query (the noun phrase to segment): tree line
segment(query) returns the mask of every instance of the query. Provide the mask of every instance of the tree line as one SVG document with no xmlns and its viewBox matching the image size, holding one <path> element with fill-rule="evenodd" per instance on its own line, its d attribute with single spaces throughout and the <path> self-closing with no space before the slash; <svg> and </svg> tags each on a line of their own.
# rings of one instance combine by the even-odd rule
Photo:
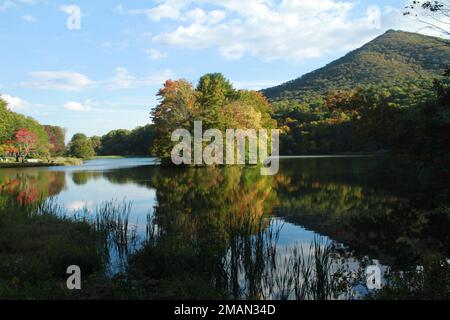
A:
<svg viewBox="0 0 450 320">
<path fill-rule="evenodd" d="M 97 155 L 142 156 L 148 156 L 153 142 L 153 125 L 149 125 L 138 127 L 133 130 L 114 130 L 102 136 L 87 137 L 84 133 L 78 133 L 73 136 L 67 146 L 65 142 L 66 134 L 66 129 L 58 126 L 48 125 L 43 125 L 32 118 L 17 113 L 10 110 L 6 101 L 0 98 L 0 158 L 14 157 L 18 163 L 20 161 L 24 162 L 28 158 L 46 158 L 49 162 L 52 157 L 69 156 L 85 159 L 91 158 Z"/>
<path fill-rule="evenodd" d="M 28 157 L 36 157 L 34 156 L 49 158 L 53 156 L 59 156 L 65 154 L 65 138 L 66 132 L 64 128 L 58 126 L 42 125 L 34 119 L 9 110 L 7 102 L 0 97 L 0 157 L 14 157 L 18 161 L 24 161 Z"/>
<path fill-rule="evenodd" d="M 88 137 L 82 133 L 78 133 L 74 135 L 68 145 L 68 154 L 80 158 L 91 158 L 95 156 L 107 156 L 111 155 L 122 156 L 149 156 L 151 151 L 151 147 L 153 143 L 154 135 L 154 127 L 151 123 L 144 126 L 138 127 L 132 130 L 121 129 L 117 130 L 113 130 L 102 136 L 96 136 Z"/>
<path fill-rule="evenodd" d="M 6 102 L 0 99 L 0 155 L 23 159 L 33 156 L 43 157 L 66 155 L 82 158 L 90 158 L 96 155 L 144 156 L 153 155 L 169 159 L 174 143 L 171 139 L 171 133 L 178 128 L 192 129 L 194 120 L 203 122 L 204 129 L 215 128 L 221 130 L 243 128 L 279 128 L 281 132 L 281 155 L 323 154 L 355 152 L 369 152 L 394 149 L 428 157 L 438 151 L 442 153 L 449 149 L 444 142 L 448 134 L 449 69 L 444 74 L 436 79 L 424 78 L 415 81 L 399 82 L 389 87 L 372 85 L 307 97 L 302 102 L 290 100 L 275 101 L 271 105 L 262 94 L 254 91 L 236 90 L 222 74 L 207 74 L 200 79 L 196 88 L 186 80 L 167 81 L 158 93 L 161 102 L 151 112 L 153 123 L 133 130 L 114 130 L 102 136 L 88 137 L 80 132 L 73 136 L 67 147 L 64 142 L 66 130 L 57 126 L 42 125 L 33 119 L 8 110 Z"/>
</svg>

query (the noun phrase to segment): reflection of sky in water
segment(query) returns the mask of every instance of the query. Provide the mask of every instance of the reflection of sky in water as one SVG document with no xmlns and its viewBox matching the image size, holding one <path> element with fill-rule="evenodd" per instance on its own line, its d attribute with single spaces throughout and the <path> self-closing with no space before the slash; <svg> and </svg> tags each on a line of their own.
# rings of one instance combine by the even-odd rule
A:
<svg viewBox="0 0 450 320">
<path fill-rule="evenodd" d="M 278 245 L 283 246 L 290 245 L 293 243 L 307 243 L 308 247 L 315 240 L 313 239 L 319 235 L 316 232 L 308 230 L 304 228 L 294 224 L 286 222 L 280 220 L 279 224 L 282 224 L 282 227 L 279 238 Z M 329 237 L 319 237 L 324 241 L 329 240 Z"/>
<path fill-rule="evenodd" d="M 97 207 L 101 206 L 106 202 L 113 200 L 118 204 L 122 203 L 123 201 L 132 202 L 132 206 L 130 214 L 130 226 L 138 225 L 137 231 L 139 236 L 143 236 L 146 231 L 147 215 L 153 213 L 154 207 L 157 203 L 156 194 L 156 190 L 144 186 L 140 186 L 131 181 L 129 182 L 113 183 L 100 174 L 96 175 L 95 173 L 106 173 L 112 170 L 117 170 L 145 165 L 154 165 L 156 160 L 148 158 L 127 158 L 125 159 L 101 159 L 88 161 L 82 166 L 64 167 L 64 171 L 66 175 L 66 188 L 56 196 L 58 203 L 71 212 L 75 213 L 85 209 L 92 213 Z M 317 236 L 316 232 L 304 228 L 298 225 L 286 222 L 279 218 L 273 218 L 275 223 L 281 228 L 277 245 L 281 247 L 286 247 L 301 246 L 305 251 L 309 250 L 311 244 Z M 74 182 L 74 175 L 81 172 L 94 173 L 82 184 L 78 184 Z M 61 168 L 48 168 L 49 171 L 61 171 Z M 328 237 L 319 236 L 322 241 L 330 241 Z M 143 177 L 143 179 L 150 179 L 150 177 Z"/>
<path fill-rule="evenodd" d="M 63 179 L 52 180 L 53 174 L 42 176 L 43 181 L 54 183 L 54 181 L 65 182 L 65 187 L 61 182 L 61 188 L 54 193 L 57 203 L 67 209 L 67 213 L 79 214 L 86 210 L 93 216 L 97 208 L 102 207 L 105 203 L 114 201 L 116 205 L 121 205 L 124 201 L 132 203 L 129 219 L 129 226 L 133 228 L 137 226 L 137 234 L 140 240 L 145 238 L 148 214 L 152 214 L 157 203 L 156 194 L 156 189 L 152 188 L 152 175 L 154 174 L 152 165 L 156 164 L 156 160 L 149 158 L 129 158 L 125 159 L 103 159 L 88 161 L 83 166 L 30 169 L 31 173 L 41 172 L 54 173 L 59 172 Z M 271 217 L 272 222 L 276 229 L 279 228 L 278 240 L 276 244 L 277 248 L 277 259 L 283 260 L 288 258 L 292 249 L 296 248 L 305 254 L 311 254 L 311 246 L 315 240 L 321 245 L 329 244 L 333 239 L 306 228 L 299 224 L 291 223 L 280 217 Z M 347 269 L 356 270 L 359 266 L 359 262 L 351 257 L 346 257 Z M 327 172 L 327 167 L 314 168 L 309 168 L 314 172 Z M 287 198 L 295 200 L 300 196 L 294 193 Z M 317 205 L 316 201 L 313 197 L 312 205 Z M 292 179 L 299 178 L 293 174 Z M 113 252 L 113 260 L 117 258 Z"/>
<path fill-rule="evenodd" d="M 128 168 L 139 166 L 148 165 L 154 165 L 158 163 L 158 160 L 153 158 L 120 158 L 116 159 L 103 159 L 89 160 L 85 162 L 82 166 L 66 166 L 63 171 L 67 172 L 86 171 L 105 171 L 113 169 Z M 62 167 L 52 167 L 54 168 L 49 168 L 49 170 L 60 171 Z"/>
<path fill-rule="evenodd" d="M 122 184 L 114 184 L 110 182 L 104 177 L 97 177 L 93 179 L 89 179 L 84 185 L 77 185 L 72 181 L 71 173 L 67 173 L 67 182 L 66 189 L 57 196 L 58 203 L 70 211 L 76 212 L 85 208 L 91 212 L 95 211 L 96 207 L 100 206 L 106 202 L 113 200 L 119 204 L 126 200 L 132 202 L 132 206 L 129 220 L 132 225 L 138 224 L 138 233 L 145 232 L 147 215 L 152 212 L 156 202 L 156 190 L 130 183 Z"/>
<path fill-rule="evenodd" d="M 75 213 L 86 208 L 90 212 L 94 212 L 96 208 L 110 201 L 115 201 L 118 205 L 124 201 L 131 202 L 132 206 L 129 219 L 131 227 L 137 225 L 139 235 L 144 235 L 146 228 L 147 214 L 152 213 L 156 202 L 156 190 L 141 186 L 131 182 L 127 183 L 112 183 L 106 177 L 99 175 L 90 176 L 84 184 L 76 184 L 73 179 L 74 174 L 82 172 L 95 173 L 104 173 L 114 169 L 127 168 L 156 164 L 156 160 L 151 158 L 126 158 L 122 159 L 102 159 L 86 161 L 84 165 L 80 166 L 73 166 L 63 167 L 66 174 L 66 188 L 60 193 L 56 197 L 59 204 L 66 208 L 70 212 Z M 59 171 L 62 169 L 56 167 L 48 169 L 54 171 Z"/>
</svg>

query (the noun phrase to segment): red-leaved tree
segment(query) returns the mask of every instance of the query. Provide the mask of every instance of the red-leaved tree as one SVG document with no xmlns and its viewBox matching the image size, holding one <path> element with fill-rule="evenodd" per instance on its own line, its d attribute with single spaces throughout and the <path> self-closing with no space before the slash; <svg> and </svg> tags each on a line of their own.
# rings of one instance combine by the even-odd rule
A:
<svg viewBox="0 0 450 320">
<path fill-rule="evenodd" d="M 20 128 L 16 133 L 15 136 L 15 140 L 17 147 L 18 151 L 16 155 L 17 161 L 21 158 L 23 163 L 25 159 L 36 147 L 38 142 L 38 135 L 24 128 Z"/>
</svg>

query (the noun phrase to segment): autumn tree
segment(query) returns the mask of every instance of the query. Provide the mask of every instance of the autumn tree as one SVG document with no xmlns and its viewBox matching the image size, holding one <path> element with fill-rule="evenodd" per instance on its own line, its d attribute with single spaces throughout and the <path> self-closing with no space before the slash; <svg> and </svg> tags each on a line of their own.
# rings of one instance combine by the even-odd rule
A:
<svg viewBox="0 0 450 320">
<path fill-rule="evenodd" d="M 66 149 L 65 142 L 66 129 L 65 131 L 65 129 L 58 126 L 45 125 L 44 128 L 48 136 L 48 139 L 51 146 L 50 145 L 50 150 L 51 154 L 58 156 L 63 155 Z"/>
<path fill-rule="evenodd" d="M 49 138 L 45 129 L 42 125 L 32 118 L 14 112 L 8 109 L 8 105 L 6 101 L 0 98 L 0 144 L 4 144 L 10 141 L 14 141 L 16 144 L 16 134 L 19 130 L 24 129 L 29 132 L 33 133 L 33 135 L 38 139 L 35 143 L 35 148 L 34 152 L 39 151 L 39 147 L 47 145 L 49 142 Z"/>
<path fill-rule="evenodd" d="M 21 158 L 23 163 L 25 160 L 32 151 L 36 150 L 37 145 L 38 141 L 38 135 L 24 128 L 20 128 L 15 134 L 15 142 L 17 146 L 18 150 L 16 157 L 18 163 L 19 159 L 20 158 Z"/>
<path fill-rule="evenodd" d="M 163 89 L 159 90 L 158 95 L 160 102 L 152 111 L 151 114 L 155 129 L 155 140 L 152 150 L 152 154 L 165 158 L 170 158 L 170 154 L 174 144 L 171 140 L 171 135 L 174 130 L 181 128 L 190 129 L 192 126 L 192 120 L 197 116 L 196 103 L 196 94 L 191 84 L 185 80 L 179 80 L 175 81 L 169 80 L 165 82 Z"/>
<path fill-rule="evenodd" d="M 185 80 L 167 81 L 158 94 L 160 101 L 157 107 L 153 109 L 151 113 L 154 125 L 154 133 L 153 154 L 162 157 L 163 162 L 170 161 L 171 151 L 175 143 L 171 141 L 171 134 L 177 129 L 183 128 L 192 132 L 194 121 L 202 121 L 203 129 L 219 129 L 225 137 L 226 129 L 247 129 L 276 128 L 276 122 L 271 118 L 270 114 L 272 107 L 263 95 L 255 91 L 235 90 L 231 84 L 222 74 L 215 73 L 205 75 L 201 77 L 195 91 L 190 83 Z"/>
</svg>

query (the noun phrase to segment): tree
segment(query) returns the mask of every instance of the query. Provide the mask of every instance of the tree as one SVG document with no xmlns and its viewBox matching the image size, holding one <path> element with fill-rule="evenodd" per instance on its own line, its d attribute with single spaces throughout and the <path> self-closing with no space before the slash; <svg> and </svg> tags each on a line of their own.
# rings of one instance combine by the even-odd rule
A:
<svg viewBox="0 0 450 320">
<path fill-rule="evenodd" d="M 50 150 L 52 154 L 58 156 L 62 155 L 65 151 L 66 150 L 65 141 L 66 130 L 65 129 L 58 126 L 45 125 L 44 128 L 48 136 L 49 143 L 51 144 Z"/>
<path fill-rule="evenodd" d="M 102 154 L 107 155 L 125 155 L 129 154 L 128 150 L 129 148 L 129 144 L 130 130 L 120 129 L 111 131 L 105 135 L 101 139 L 101 150 Z"/>
<path fill-rule="evenodd" d="M 32 151 L 36 150 L 37 145 L 38 141 L 38 135 L 24 128 L 21 128 L 16 132 L 15 137 L 15 141 L 18 148 L 18 152 L 16 156 L 17 162 L 19 161 L 19 157 L 22 158 L 23 163 L 25 159 Z"/>
<path fill-rule="evenodd" d="M 131 133 L 129 139 L 129 150 L 130 154 L 135 155 L 144 155 L 148 156 L 150 154 L 154 139 L 154 125 L 145 125 L 147 126 L 139 127 L 135 128 Z"/>
<path fill-rule="evenodd" d="M 8 141 L 0 145 L 0 156 L 15 156 L 18 152 L 18 148 L 15 146 L 13 141 Z"/>
<path fill-rule="evenodd" d="M 72 138 L 69 144 L 69 153 L 73 156 L 77 157 L 78 158 L 87 159 L 95 156 L 95 152 L 91 140 L 87 138 L 87 136 L 81 133 L 76 133 Z"/>
<path fill-rule="evenodd" d="M 94 149 L 97 155 L 116 155 L 125 156 L 134 155 L 147 156 L 150 154 L 150 150 L 153 144 L 154 134 L 154 125 L 147 125 L 145 126 L 136 128 L 131 131 L 123 129 L 113 130 L 102 136 L 103 137 L 95 136 L 90 138 Z"/>
<path fill-rule="evenodd" d="M 16 130 L 15 126 L 16 122 L 14 118 L 14 114 L 9 110 L 8 109 L 8 105 L 6 101 L 0 98 L 0 120 L 1 118 L 0 125 L 0 143 L 4 143 L 9 140 L 12 139 L 13 135 Z"/>
<path fill-rule="evenodd" d="M 196 94 L 191 84 L 185 80 L 179 80 L 175 81 L 169 80 L 165 82 L 163 89 L 159 90 L 158 95 L 160 102 L 152 111 L 151 114 L 155 129 L 155 138 L 152 150 L 152 154 L 163 158 L 170 158 L 170 154 L 174 144 L 171 140 L 171 133 L 178 128 L 190 129 L 192 125 L 192 121 L 195 117 L 197 113 L 196 106 Z"/>
<path fill-rule="evenodd" d="M 439 103 L 444 106 L 450 106 L 450 67 L 448 67 L 444 74 L 443 73 L 444 78 L 440 80 L 436 80 L 435 82 L 435 86 L 438 99 Z"/>
<path fill-rule="evenodd" d="M 405 7 L 406 11 L 405 10 L 404 15 L 409 16 L 413 16 L 420 22 L 427 26 L 424 28 L 430 28 L 436 30 L 445 35 L 450 36 L 450 23 L 447 21 L 450 17 L 450 1 L 446 0 L 435 1 L 427 1 L 413 0 L 409 5 Z"/>
<path fill-rule="evenodd" d="M 102 138 L 98 136 L 94 136 L 90 138 L 92 145 L 96 154 L 102 154 Z"/>
<path fill-rule="evenodd" d="M 203 129 L 217 129 L 221 131 L 224 137 L 227 129 L 247 129 L 276 128 L 276 123 L 270 114 L 272 107 L 263 95 L 254 91 L 234 90 L 230 82 L 221 74 L 215 73 L 202 76 L 195 90 L 187 80 L 167 81 L 163 88 L 159 90 L 160 103 L 151 112 L 154 125 L 154 141 L 152 150 L 153 154 L 162 158 L 164 163 L 170 163 L 171 151 L 176 143 L 171 141 L 171 135 L 177 129 L 185 129 L 193 133 L 194 121 L 202 121 Z"/>
<path fill-rule="evenodd" d="M 236 93 L 231 84 L 221 73 L 213 73 L 202 76 L 200 79 L 196 89 L 197 102 L 201 107 L 201 112 L 200 116 L 207 128 L 214 128 L 223 129 L 224 127 L 225 118 L 221 116 L 221 111 L 224 105 L 231 101 L 235 93 Z"/>
</svg>

